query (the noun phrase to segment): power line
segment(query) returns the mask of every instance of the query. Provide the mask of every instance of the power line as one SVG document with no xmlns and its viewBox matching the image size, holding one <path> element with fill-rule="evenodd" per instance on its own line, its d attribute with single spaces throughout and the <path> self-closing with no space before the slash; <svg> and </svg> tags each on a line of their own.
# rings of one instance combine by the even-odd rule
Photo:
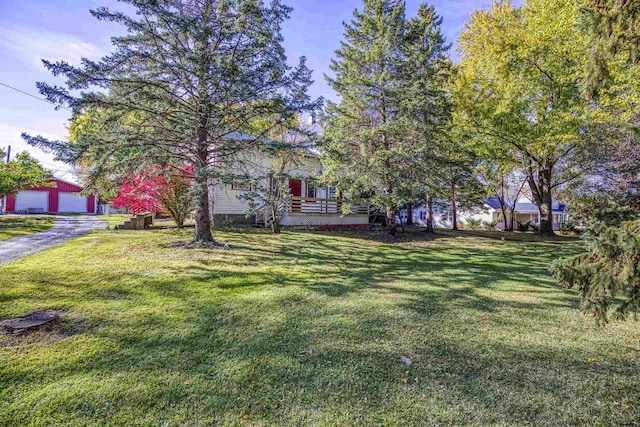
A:
<svg viewBox="0 0 640 427">
<path fill-rule="evenodd" d="M 29 93 L 21 90 L 14 87 L 1 82 L 0 81 L 0 85 L 4 86 L 15 91 L 33 98 L 49 104 L 53 104 L 56 105 L 54 103 L 48 100 Z M 63 106 L 57 106 L 57 107 L 71 112 L 73 111 Z"/>
</svg>

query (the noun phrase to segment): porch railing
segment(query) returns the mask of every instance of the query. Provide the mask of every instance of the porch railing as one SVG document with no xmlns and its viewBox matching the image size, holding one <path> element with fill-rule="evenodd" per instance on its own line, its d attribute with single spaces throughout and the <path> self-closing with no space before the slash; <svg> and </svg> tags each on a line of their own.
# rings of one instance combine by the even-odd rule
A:
<svg viewBox="0 0 640 427">
<path fill-rule="evenodd" d="M 340 199 L 316 198 L 293 196 L 290 200 L 290 212 L 294 213 L 311 214 L 342 214 L 343 201 Z M 351 209 L 351 213 L 356 214 L 368 214 L 368 207 L 358 206 Z"/>
</svg>

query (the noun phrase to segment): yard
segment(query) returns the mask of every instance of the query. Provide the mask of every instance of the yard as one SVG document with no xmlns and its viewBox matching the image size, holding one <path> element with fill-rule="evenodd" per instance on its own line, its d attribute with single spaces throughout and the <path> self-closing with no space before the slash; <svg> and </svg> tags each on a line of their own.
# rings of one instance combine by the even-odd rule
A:
<svg viewBox="0 0 640 427">
<path fill-rule="evenodd" d="M 332 425 L 571 425 L 631 425 L 640 419 L 640 334 L 637 322 L 614 323 L 602 330 L 576 311 L 578 295 L 557 286 L 547 273 L 546 266 L 554 257 L 580 250 L 580 241 L 566 238 L 544 239 L 515 234 L 502 241 L 499 233 L 440 232 L 434 240 L 416 232 L 413 240 L 390 244 L 377 241 L 368 234 L 290 231 L 274 237 L 263 230 L 223 230 L 216 237 L 231 244 L 231 250 L 186 250 L 173 247 L 192 233 L 189 229 L 143 232 L 99 231 L 0 269 L 0 319 L 48 308 L 67 311 L 60 323 L 25 336 L 0 335 L 0 425 Z"/>
<path fill-rule="evenodd" d="M 54 225 L 55 219 L 54 217 L 39 216 L 17 216 L 10 215 L 6 216 L 0 216 L 0 241 L 9 239 L 20 236 L 42 231 L 49 229 Z"/>
</svg>

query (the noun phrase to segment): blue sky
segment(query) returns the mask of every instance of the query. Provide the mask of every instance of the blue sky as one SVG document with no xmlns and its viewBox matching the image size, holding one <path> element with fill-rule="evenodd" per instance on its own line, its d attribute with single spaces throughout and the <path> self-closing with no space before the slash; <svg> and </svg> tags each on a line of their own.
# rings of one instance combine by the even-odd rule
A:
<svg viewBox="0 0 640 427">
<path fill-rule="evenodd" d="M 77 64 L 81 57 L 96 59 L 110 51 L 109 37 L 120 31 L 118 26 L 98 21 L 89 15 L 89 9 L 101 6 L 118 6 L 114 0 L 57 0 L 53 1 L 31 0 L 0 0 L 0 82 L 38 96 L 35 82 L 63 83 L 46 72 L 40 62 L 41 58 L 56 60 L 63 59 Z M 308 58 L 308 65 L 314 72 L 315 83 L 310 92 L 312 96 L 335 97 L 324 81 L 323 73 L 329 73 L 328 64 L 343 35 L 342 22 L 351 19 L 353 10 L 361 5 L 360 0 L 284 0 L 295 9 L 283 29 L 286 52 L 291 61 L 295 63 L 297 57 L 304 55 Z M 64 110 L 54 110 L 53 106 L 0 85 L 0 147 L 12 146 L 12 152 L 27 150 L 38 158 L 60 178 L 75 180 L 69 166 L 53 161 L 53 156 L 25 144 L 19 136 L 23 132 L 42 135 L 50 138 L 63 139 L 67 136 L 66 125 L 71 113 Z M 444 17 L 443 30 L 449 42 L 454 42 L 473 10 L 490 7 L 491 0 L 433 0 L 437 13 Z M 415 15 L 420 0 L 406 0 L 408 16 Z"/>
</svg>

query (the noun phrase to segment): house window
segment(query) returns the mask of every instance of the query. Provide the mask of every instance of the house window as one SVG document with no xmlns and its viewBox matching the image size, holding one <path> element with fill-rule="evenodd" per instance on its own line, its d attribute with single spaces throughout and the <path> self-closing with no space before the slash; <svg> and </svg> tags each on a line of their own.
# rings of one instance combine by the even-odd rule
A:
<svg viewBox="0 0 640 427">
<path fill-rule="evenodd" d="M 312 182 L 307 182 L 307 198 L 316 198 L 317 186 Z"/>
<path fill-rule="evenodd" d="M 328 198 L 332 200 L 338 199 L 337 198 L 337 188 L 334 186 L 329 186 L 328 189 Z"/>
<path fill-rule="evenodd" d="M 307 182 L 307 198 L 328 199 L 333 200 L 337 200 L 337 188 L 334 186 L 319 186 L 313 183 Z"/>
</svg>

